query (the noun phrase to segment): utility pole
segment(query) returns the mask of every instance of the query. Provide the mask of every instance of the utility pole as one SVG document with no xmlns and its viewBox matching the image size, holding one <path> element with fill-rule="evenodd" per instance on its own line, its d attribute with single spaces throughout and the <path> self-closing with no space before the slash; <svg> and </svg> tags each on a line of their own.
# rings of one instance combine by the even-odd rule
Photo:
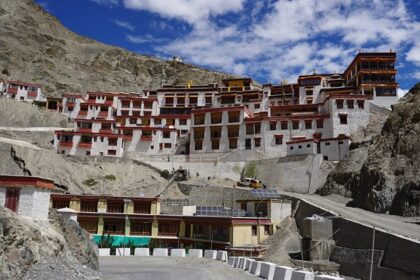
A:
<svg viewBox="0 0 420 280">
<path fill-rule="evenodd" d="M 369 280 L 372 280 L 373 268 L 374 255 L 375 241 L 375 225 L 373 228 L 372 246 L 371 260 L 370 267 L 370 273 Z"/>
</svg>

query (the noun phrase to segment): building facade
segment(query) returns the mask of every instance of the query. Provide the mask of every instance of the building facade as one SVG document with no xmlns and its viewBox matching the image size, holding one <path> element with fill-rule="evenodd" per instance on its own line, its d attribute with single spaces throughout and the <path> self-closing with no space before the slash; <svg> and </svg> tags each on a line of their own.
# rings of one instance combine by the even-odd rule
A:
<svg viewBox="0 0 420 280">
<path fill-rule="evenodd" d="M 80 196 L 59 194 L 52 194 L 49 207 L 58 209 L 69 208 L 77 212 L 77 219 L 81 227 L 91 234 L 95 241 L 100 243 L 101 236 L 108 235 L 119 237 L 126 237 L 127 243 L 131 240 L 138 244 L 142 242 L 147 246 L 153 238 L 160 246 L 167 247 L 210 248 L 216 249 L 229 248 L 233 250 L 246 247 L 261 254 L 261 242 L 276 231 L 276 226 L 285 217 L 291 214 L 291 202 L 283 200 L 275 200 L 259 201 L 257 209 L 270 209 L 259 213 L 255 211 L 243 212 L 247 215 L 237 216 L 230 215 L 229 209 L 222 208 L 223 213 L 214 211 L 204 216 L 196 211 L 198 206 L 186 206 L 182 215 L 160 213 L 160 198 L 95 196 L 87 195 Z M 238 210 L 241 206 L 242 201 L 237 206 Z M 222 207 L 209 207 L 211 209 Z"/>
<path fill-rule="evenodd" d="M 284 82 L 278 85 L 268 84 L 261 86 L 249 78 L 226 79 L 220 84 L 194 85 L 190 83 L 184 86 L 164 85 L 156 90 L 146 90 L 139 94 L 129 93 L 117 93 L 89 92 L 86 97 L 76 94 L 63 95 L 62 112 L 77 123 L 73 132 L 57 131 L 54 143 L 56 149 L 59 154 L 121 157 L 125 154 L 135 153 L 139 156 L 156 156 L 187 155 L 186 160 L 192 161 L 230 159 L 255 159 L 301 155 L 320 154 L 327 160 L 338 160 L 344 158 L 350 146 L 352 134 L 368 125 L 370 103 L 387 107 L 397 101 L 396 90 L 398 85 L 395 81 L 395 69 L 396 53 L 364 53 L 360 52 L 354 59 L 344 73 L 300 75 L 296 83 Z"/>
<path fill-rule="evenodd" d="M 48 205 L 50 198 L 50 193 L 54 186 L 54 182 L 47 179 L 36 177 L 3 175 L 0 178 L 0 207 L 8 208 L 20 215 L 36 220 L 48 220 Z"/>
</svg>

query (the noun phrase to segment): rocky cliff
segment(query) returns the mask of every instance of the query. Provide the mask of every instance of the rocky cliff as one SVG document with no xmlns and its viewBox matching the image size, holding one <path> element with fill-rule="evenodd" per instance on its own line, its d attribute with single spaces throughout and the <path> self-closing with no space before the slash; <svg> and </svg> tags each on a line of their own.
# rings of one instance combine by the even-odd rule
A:
<svg viewBox="0 0 420 280">
<path fill-rule="evenodd" d="M 87 90 L 120 91 L 139 91 L 146 88 L 157 88 L 163 83 L 174 84 L 184 84 L 191 79 L 195 83 L 208 83 L 219 82 L 228 75 L 214 72 L 182 63 L 162 60 L 155 58 L 141 55 L 119 48 L 103 44 L 85 37 L 80 36 L 68 30 L 53 16 L 49 14 L 31 0 L 15 0 L 11 1 L 0 1 L 0 79 L 15 79 L 43 84 L 45 93 L 54 96 L 59 96 L 66 92 L 78 92 Z"/>
<path fill-rule="evenodd" d="M 420 82 L 410 92 L 395 105 L 390 115 L 384 124 L 380 134 L 376 136 L 369 142 L 357 145 L 349 154 L 346 160 L 339 163 L 335 171 L 330 174 L 324 187 L 317 192 L 323 195 L 337 193 L 352 197 L 354 206 L 360 207 L 375 212 L 407 216 L 420 216 L 420 210 L 420 102 Z"/>
<path fill-rule="evenodd" d="M 0 279 L 49 279 L 65 279 L 69 280 L 84 279 L 100 279 L 100 275 L 97 271 L 98 267 L 98 262 L 95 246 L 89 241 L 87 233 L 74 222 L 65 220 L 55 212 L 50 214 L 50 221 L 38 222 L 19 216 L 7 209 L 0 208 Z"/>
</svg>

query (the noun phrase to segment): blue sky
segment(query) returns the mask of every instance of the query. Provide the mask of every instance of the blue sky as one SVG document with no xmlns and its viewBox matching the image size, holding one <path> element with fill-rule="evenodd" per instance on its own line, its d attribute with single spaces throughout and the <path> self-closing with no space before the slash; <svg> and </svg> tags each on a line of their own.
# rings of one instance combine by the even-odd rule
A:
<svg viewBox="0 0 420 280">
<path fill-rule="evenodd" d="M 384 51 L 392 49 L 397 51 L 398 59 L 397 67 L 399 72 L 397 79 L 403 92 L 420 80 L 420 0 L 292 0 L 93 0 L 35 0 L 49 12 L 55 16 L 69 29 L 79 34 L 142 54 L 166 58 L 176 55 L 182 57 L 184 61 L 211 69 L 251 77 L 262 83 L 277 83 L 283 80 L 294 82 L 298 75 L 314 72 L 342 72 L 359 50 Z"/>
</svg>

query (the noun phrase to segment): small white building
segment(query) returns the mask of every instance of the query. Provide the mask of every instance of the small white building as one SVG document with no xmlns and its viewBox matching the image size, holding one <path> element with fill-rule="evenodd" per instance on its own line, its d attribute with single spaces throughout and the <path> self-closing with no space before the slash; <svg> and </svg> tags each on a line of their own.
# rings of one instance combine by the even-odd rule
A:
<svg viewBox="0 0 420 280">
<path fill-rule="evenodd" d="M 0 175 L 0 207 L 7 208 L 15 212 L 20 215 L 36 220 L 48 220 L 49 202 L 51 189 L 54 189 L 54 182 L 44 178 L 24 176 Z"/>
</svg>

